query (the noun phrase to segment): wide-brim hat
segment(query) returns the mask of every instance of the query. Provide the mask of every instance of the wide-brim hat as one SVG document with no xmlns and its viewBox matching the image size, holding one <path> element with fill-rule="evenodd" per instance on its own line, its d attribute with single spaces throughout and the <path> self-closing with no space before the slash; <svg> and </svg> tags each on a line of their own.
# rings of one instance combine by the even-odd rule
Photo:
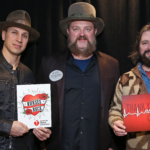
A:
<svg viewBox="0 0 150 150">
<path fill-rule="evenodd" d="M 92 22 L 97 30 L 97 34 L 95 35 L 98 35 L 103 31 L 104 27 L 104 23 L 102 19 L 101 18 L 97 18 L 96 15 L 96 11 L 93 5 L 92 5 L 88 3 L 82 2 L 77 2 L 79 3 L 75 3 L 70 6 L 68 12 L 68 17 L 63 19 L 63 20 L 60 21 L 60 28 L 65 35 L 68 35 L 67 32 L 68 27 L 70 23 L 74 21 L 83 20 Z"/>
<path fill-rule="evenodd" d="M 31 25 L 31 20 L 29 15 L 26 11 L 22 10 L 16 10 L 12 12 L 7 16 L 6 21 L 2 22 L 0 22 L 0 32 L 1 32 L 9 27 L 17 27 L 25 30 L 29 32 L 29 42 L 31 42 L 36 41 L 39 37 L 40 36 L 39 32 L 32 28 Z"/>
</svg>

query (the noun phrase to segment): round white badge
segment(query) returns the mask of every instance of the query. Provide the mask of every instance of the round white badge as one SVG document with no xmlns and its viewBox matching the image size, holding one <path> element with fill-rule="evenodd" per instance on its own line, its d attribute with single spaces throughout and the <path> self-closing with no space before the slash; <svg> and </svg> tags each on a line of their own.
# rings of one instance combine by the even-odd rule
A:
<svg viewBox="0 0 150 150">
<path fill-rule="evenodd" d="M 50 80 L 52 81 L 56 81 L 60 80 L 63 76 L 63 72 L 59 70 L 56 70 L 52 71 L 49 75 Z"/>
</svg>

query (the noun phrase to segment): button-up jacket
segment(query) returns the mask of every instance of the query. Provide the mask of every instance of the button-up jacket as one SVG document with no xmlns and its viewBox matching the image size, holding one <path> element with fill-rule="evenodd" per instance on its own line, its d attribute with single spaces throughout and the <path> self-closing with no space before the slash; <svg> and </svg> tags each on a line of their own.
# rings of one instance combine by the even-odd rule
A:
<svg viewBox="0 0 150 150">
<path fill-rule="evenodd" d="M 19 84 L 23 84 L 34 83 L 34 78 L 32 73 L 31 70 L 24 65 L 20 62 L 16 70 L 12 70 L 13 67 L 7 62 L 2 53 L 1 51 L 0 54 L 0 150 L 6 150 L 10 149 L 15 150 L 26 150 L 28 146 L 31 147 L 33 147 L 28 142 L 28 136 L 30 136 L 32 142 L 32 136 L 34 137 L 32 132 L 30 132 L 27 134 L 23 136 L 14 138 L 15 137 L 10 136 L 10 132 L 13 122 L 13 121 L 17 120 L 17 108 L 16 89 L 16 85 Z"/>
</svg>

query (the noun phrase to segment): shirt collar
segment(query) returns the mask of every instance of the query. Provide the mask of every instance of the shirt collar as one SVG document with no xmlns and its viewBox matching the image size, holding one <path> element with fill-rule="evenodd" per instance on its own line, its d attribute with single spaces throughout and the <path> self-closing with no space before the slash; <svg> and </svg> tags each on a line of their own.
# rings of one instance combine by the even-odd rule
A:
<svg viewBox="0 0 150 150">
<path fill-rule="evenodd" d="M 144 71 L 142 67 L 142 63 L 140 61 L 138 68 L 138 69 L 141 73 L 142 74 L 146 75 L 147 76 L 146 72 Z"/>
<path fill-rule="evenodd" d="M 69 49 L 68 52 L 67 61 L 69 59 L 74 60 L 74 58 Z M 93 54 L 92 59 L 95 60 L 97 59 L 98 52 L 97 51 L 93 52 Z"/>
</svg>

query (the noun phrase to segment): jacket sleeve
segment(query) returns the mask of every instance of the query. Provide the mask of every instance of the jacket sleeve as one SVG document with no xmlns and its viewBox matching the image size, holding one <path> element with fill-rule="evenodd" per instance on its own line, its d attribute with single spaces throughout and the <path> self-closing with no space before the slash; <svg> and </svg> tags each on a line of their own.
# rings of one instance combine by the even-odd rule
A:
<svg viewBox="0 0 150 150">
<path fill-rule="evenodd" d="M 9 136 L 10 132 L 13 122 L 13 121 L 8 120 L 4 119 L 0 119 L 0 135 L 7 136 Z"/>
<path fill-rule="evenodd" d="M 112 128 L 114 122 L 118 120 L 123 120 L 122 105 L 122 99 L 123 91 L 122 82 L 122 78 L 124 81 L 124 76 L 122 77 L 120 77 L 117 83 L 114 96 L 113 100 L 111 104 L 111 107 L 109 113 L 109 123 Z M 115 150 L 119 149 L 124 150 L 126 149 L 126 136 L 119 137 L 115 135 L 114 134 L 113 132 L 114 137 L 113 135 L 111 146 L 112 149 Z"/>
<path fill-rule="evenodd" d="M 111 127 L 112 127 L 114 122 L 118 120 L 123 120 L 122 105 L 122 94 L 123 96 L 122 91 L 121 81 L 122 77 L 120 77 L 117 84 L 115 91 L 114 97 L 112 103 L 111 102 L 111 107 L 109 111 L 109 118 L 108 120 Z"/>
</svg>

